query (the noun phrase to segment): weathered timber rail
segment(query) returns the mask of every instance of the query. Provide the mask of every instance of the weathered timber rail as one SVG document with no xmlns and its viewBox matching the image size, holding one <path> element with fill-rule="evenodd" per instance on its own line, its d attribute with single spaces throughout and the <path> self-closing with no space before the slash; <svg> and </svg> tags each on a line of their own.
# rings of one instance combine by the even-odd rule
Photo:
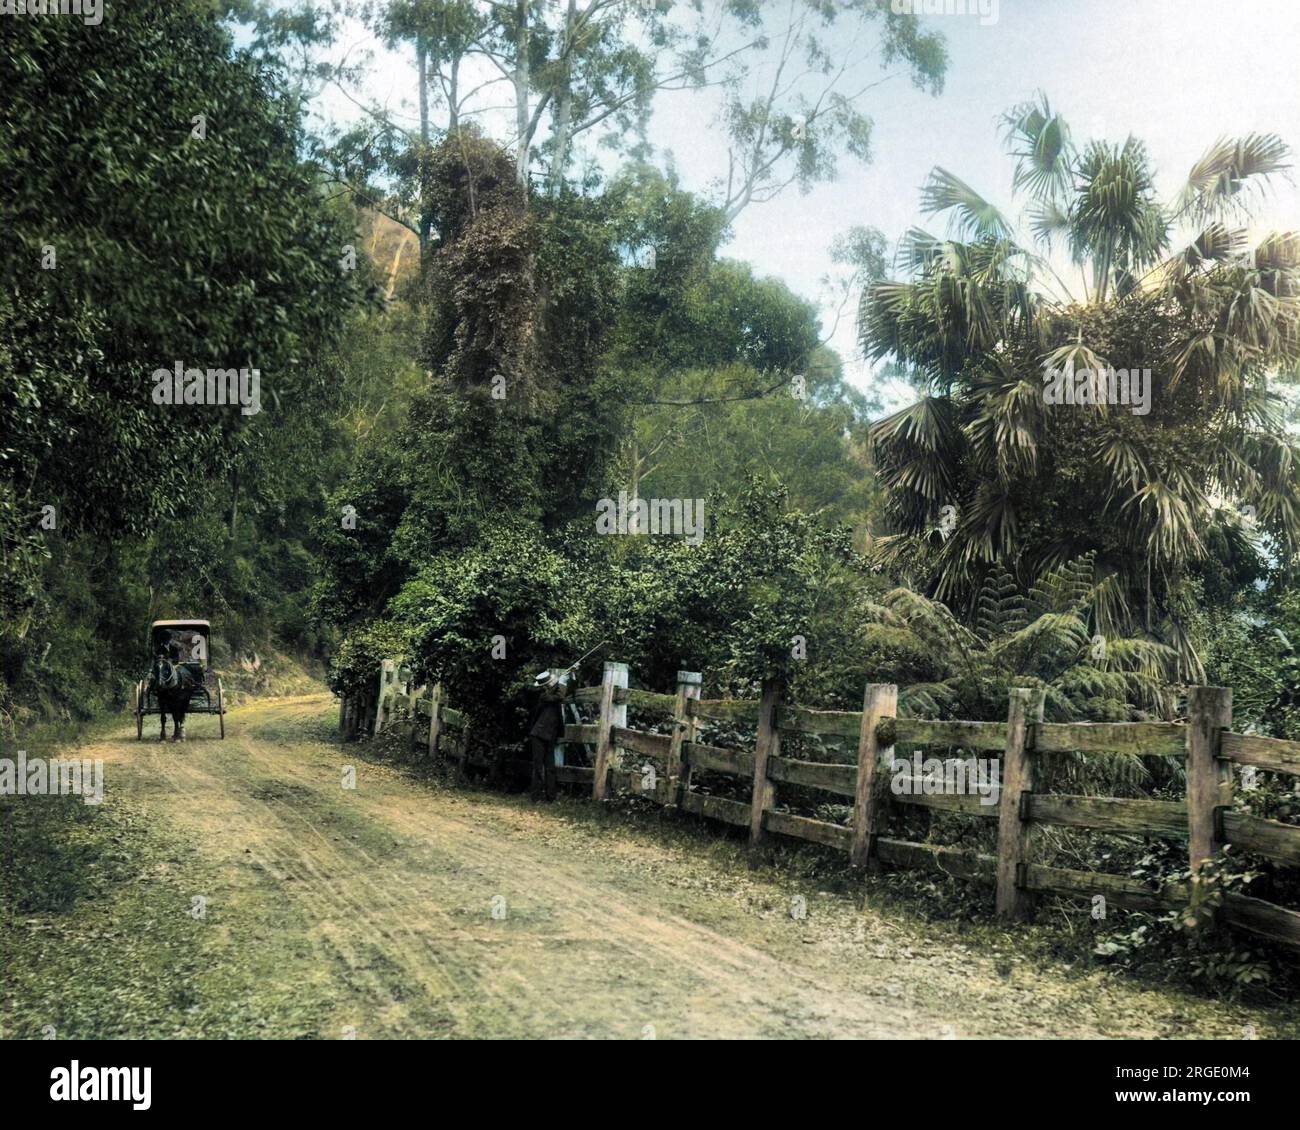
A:
<svg viewBox="0 0 1300 1130">
<path fill-rule="evenodd" d="M 1231 690 L 1209 687 L 1190 688 L 1187 722 L 1046 723 L 1039 694 L 1021 687 L 1011 692 L 1006 722 L 925 720 L 897 716 L 897 687 L 868 683 L 862 711 L 827 711 L 784 703 L 774 683 L 756 700 L 701 700 L 702 675 L 680 671 L 675 695 L 629 688 L 627 665 L 607 662 L 602 685 L 575 689 L 570 700 L 598 711 L 595 721 L 566 726 L 561 741 L 595 747 L 594 765 L 558 767 L 558 781 L 588 788 L 595 800 L 629 792 L 667 807 L 746 829 L 754 846 L 771 836 L 788 837 L 847 852 L 856 867 L 931 868 L 952 876 L 994 884 L 997 914 L 1012 919 L 1028 917 L 1042 893 L 1087 899 L 1100 896 L 1118 907 L 1149 911 L 1187 906 L 1188 884 L 1151 886 L 1130 877 L 1042 865 L 1030 859 L 1035 829 L 1054 826 L 1187 841 L 1191 873 L 1228 843 L 1285 867 L 1300 867 L 1300 828 L 1233 809 L 1233 765 L 1300 777 L 1300 743 L 1231 732 Z M 395 660 L 385 662 L 375 695 L 341 704 L 340 727 L 347 736 L 362 730 L 383 731 L 396 717 L 409 727 L 411 743 L 458 766 L 491 765 L 491 756 L 471 750 L 465 717 L 446 704 L 440 685 L 412 690 Z M 1186 758 L 1187 796 L 1183 801 L 1083 796 L 1036 791 L 1034 774 L 1041 754 L 1066 753 Z M 996 806 L 973 794 L 891 792 L 895 748 L 901 745 L 942 747 L 1001 754 L 1001 784 Z M 891 805 L 911 805 L 998 822 L 996 855 L 888 837 L 880 833 Z M 1300 947 L 1300 913 L 1259 899 L 1228 893 L 1219 912 L 1223 921 L 1274 941 Z M 850 824 L 839 824 L 776 810 L 781 787 L 813 789 L 853 805 Z M 782 754 L 781 740 L 796 734 L 836 738 L 857 746 L 855 764 L 798 759 Z M 754 747 L 729 750 L 699 741 L 700 724 L 721 722 L 756 727 Z M 702 793 L 692 786 L 696 771 L 729 775 L 749 781 L 749 802 Z M 628 727 L 628 707 L 672 725 L 669 734 Z"/>
</svg>

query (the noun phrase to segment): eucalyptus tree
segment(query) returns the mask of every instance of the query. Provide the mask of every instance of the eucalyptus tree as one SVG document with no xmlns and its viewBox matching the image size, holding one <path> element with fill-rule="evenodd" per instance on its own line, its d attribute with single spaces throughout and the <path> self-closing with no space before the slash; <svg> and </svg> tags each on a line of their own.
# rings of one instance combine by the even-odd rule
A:
<svg viewBox="0 0 1300 1130">
<path fill-rule="evenodd" d="M 1185 579 L 1206 572 L 1242 585 L 1276 562 L 1294 562 L 1300 539 L 1300 453 L 1270 379 L 1296 365 L 1300 240 L 1289 231 L 1248 238 L 1246 226 L 1272 180 L 1287 169 L 1288 150 L 1275 135 L 1216 140 L 1193 167 L 1174 200 L 1158 199 L 1150 156 L 1141 141 L 1075 143 L 1066 120 L 1041 95 L 1003 116 L 1004 137 L 1014 164 L 1013 186 L 1026 208 L 1015 221 L 952 172 L 936 167 L 922 190 L 923 211 L 950 219 L 943 237 L 914 227 L 900 242 L 897 279 L 868 288 L 859 311 L 860 341 L 868 357 L 902 365 L 922 394 L 916 403 L 873 426 L 873 454 L 887 491 L 890 531 L 876 545 L 877 554 L 941 598 L 969 609 L 984 575 L 1004 563 L 1023 580 L 1092 550 L 1102 577 L 1091 611 L 1098 630 L 1115 635 L 1141 625 L 1178 649 L 1184 677 L 1203 675 L 1185 626 Z M 1111 394 L 1122 369 L 1147 379 L 1148 411 Z"/>
<path fill-rule="evenodd" d="M 429 241 L 419 193 L 429 147 L 470 122 L 512 151 L 520 188 L 555 197 L 568 183 L 579 141 L 641 157 L 647 155 L 646 126 L 659 91 L 715 91 L 728 165 L 717 170 L 718 204 L 728 222 L 751 204 L 770 200 L 791 184 L 803 189 L 834 176 L 841 153 L 870 161 L 872 129 L 868 95 L 882 83 L 904 76 L 932 94 L 941 90 L 948 57 L 941 36 L 926 29 L 917 17 L 873 0 L 845 3 L 793 0 L 778 6 L 735 0 L 709 5 L 660 0 L 372 0 L 357 11 L 384 46 L 412 58 L 418 126 L 365 92 L 369 66 L 349 53 L 328 59 L 328 48 L 344 41 L 350 7 L 344 0 L 304 0 L 288 10 L 246 0 L 228 5 L 235 17 L 255 23 L 255 42 L 272 54 L 297 49 L 312 60 L 301 67 L 318 85 L 329 83 L 360 108 L 361 119 L 317 147 L 343 185 Z"/>
</svg>

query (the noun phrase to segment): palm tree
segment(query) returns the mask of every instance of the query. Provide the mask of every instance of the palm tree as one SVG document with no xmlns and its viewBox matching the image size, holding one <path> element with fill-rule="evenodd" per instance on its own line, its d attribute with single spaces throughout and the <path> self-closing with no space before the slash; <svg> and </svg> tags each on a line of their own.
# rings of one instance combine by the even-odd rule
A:
<svg viewBox="0 0 1300 1130">
<path fill-rule="evenodd" d="M 1013 188 L 1026 204 L 1018 226 L 956 175 L 936 167 L 923 190 L 924 211 L 950 217 L 945 238 L 914 228 L 901 241 L 898 262 L 903 277 L 864 292 L 858 328 L 865 355 L 904 367 L 922 395 L 915 404 L 873 425 L 872 450 L 887 496 L 889 534 L 874 543 L 877 558 L 969 616 L 989 570 L 1004 564 L 1023 582 L 1084 553 L 1093 553 L 1102 581 L 1090 613 L 1093 629 L 1112 636 L 1144 629 L 1176 648 L 1182 678 L 1201 682 L 1204 672 L 1180 616 L 1196 574 L 1241 585 L 1273 563 L 1293 562 L 1300 542 L 1300 449 L 1286 431 L 1281 402 L 1269 389 L 1269 375 L 1300 362 L 1300 236 L 1276 232 L 1250 242 L 1244 225 L 1273 177 L 1287 170 L 1288 148 L 1271 134 L 1217 141 L 1198 161 L 1173 202 L 1158 201 L 1147 151 L 1137 139 L 1075 147 L 1066 121 L 1041 96 L 1004 114 L 1005 141 L 1015 162 Z M 1111 369 L 1150 371 L 1149 415 L 1112 403 L 1049 404 L 1044 377 L 1061 373 L 1069 383 Z M 1060 272 L 1075 275 L 1076 296 Z"/>
</svg>

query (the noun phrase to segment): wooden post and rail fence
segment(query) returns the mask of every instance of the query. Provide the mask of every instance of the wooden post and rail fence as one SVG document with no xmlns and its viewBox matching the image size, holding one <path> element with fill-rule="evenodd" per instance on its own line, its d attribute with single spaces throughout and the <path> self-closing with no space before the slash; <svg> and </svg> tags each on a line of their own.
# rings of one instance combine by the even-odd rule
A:
<svg viewBox="0 0 1300 1130">
<path fill-rule="evenodd" d="M 1233 809 L 1233 764 L 1300 778 L 1300 743 L 1232 732 L 1231 690 L 1214 687 L 1190 687 L 1185 722 L 1046 723 L 1040 691 L 1012 689 L 1005 722 L 927 720 L 897 717 L 897 686 L 868 683 L 860 712 L 818 710 L 784 702 L 779 684 L 764 684 L 760 699 L 702 700 L 702 674 L 679 671 L 674 695 L 630 688 L 628 665 L 608 662 L 600 685 L 572 690 L 570 700 L 598 711 L 595 722 L 565 726 L 562 741 L 594 748 L 593 765 L 557 767 L 557 781 L 587 786 L 597 801 L 627 791 L 672 808 L 746 829 L 752 846 L 771 836 L 790 837 L 845 851 L 853 867 L 927 867 L 961 878 L 993 883 L 999 917 L 1027 918 L 1041 893 L 1105 900 L 1119 907 L 1149 911 L 1186 907 L 1192 894 L 1187 884 L 1152 885 L 1124 876 L 1033 863 L 1034 830 L 1054 826 L 1186 841 L 1192 875 L 1226 843 L 1287 868 L 1300 868 L 1300 827 Z M 370 726 L 380 733 L 399 717 L 409 728 L 412 745 L 459 765 L 490 765 L 492 756 L 472 752 L 465 716 L 447 705 L 440 685 L 412 691 L 396 661 L 385 661 L 376 695 L 342 702 L 339 726 L 348 737 Z M 1038 759 L 1052 753 L 1186 758 L 1185 801 L 1043 793 L 1034 787 Z M 971 756 L 1000 754 L 1001 780 L 997 805 L 971 794 L 892 789 L 897 746 L 959 748 Z M 996 855 L 885 836 L 883 832 L 893 805 L 912 805 L 997 821 Z M 1218 914 L 1224 922 L 1278 942 L 1300 947 L 1300 912 L 1238 893 L 1225 892 Z M 847 826 L 778 810 L 778 795 L 783 785 L 812 789 L 853 805 Z M 803 760 L 782 753 L 782 735 L 814 735 L 856 746 L 856 764 Z M 700 742 L 701 727 L 713 722 L 756 727 L 753 749 L 722 748 Z M 703 771 L 749 779 L 749 802 L 698 792 L 692 776 Z M 628 728 L 628 707 L 671 726 L 667 733 Z"/>
</svg>

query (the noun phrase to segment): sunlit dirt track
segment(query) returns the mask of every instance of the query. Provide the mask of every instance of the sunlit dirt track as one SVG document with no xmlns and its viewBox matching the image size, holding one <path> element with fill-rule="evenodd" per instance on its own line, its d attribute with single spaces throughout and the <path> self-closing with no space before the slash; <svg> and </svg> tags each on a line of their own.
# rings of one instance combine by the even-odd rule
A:
<svg viewBox="0 0 1300 1130">
<path fill-rule="evenodd" d="M 253 703 L 231 712 L 224 743 L 210 718 L 195 718 L 184 746 L 135 741 L 133 728 L 82 752 L 105 759 L 109 802 L 139 814 L 185 852 L 205 905 L 202 919 L 184 922 L 204 954 L 189 998 L 106 1034 L 205 1035 L 186 1015 L 219 1018 L 224 1007 L 255 1018 L 256 1035 L 338 1038 L 435 1037 L 653 1038 L 706 1037 L 1239 1037 L 1246 1024 L 1267 1036 L 1270 1020 L 1244 1008 L 1142 987 L 1102 972 L 1071 972 L 1063 963 L 1023 961 L 1009 932 L 1000 953 L 955 931 L 823 889 L 787 868 L 748 870 L 737 847 L 708 831 L 628 819 L 577 800 L 536 807 L 528 799 L 419 779 L 337 741 L 333 700 L 323 694 Z M 157 914 L 186 914 L 174 881 L 134 895 L 158 900 Z M 347 766 L 356 768 L 355 789 L 343 787 Z"/>
</svg>

